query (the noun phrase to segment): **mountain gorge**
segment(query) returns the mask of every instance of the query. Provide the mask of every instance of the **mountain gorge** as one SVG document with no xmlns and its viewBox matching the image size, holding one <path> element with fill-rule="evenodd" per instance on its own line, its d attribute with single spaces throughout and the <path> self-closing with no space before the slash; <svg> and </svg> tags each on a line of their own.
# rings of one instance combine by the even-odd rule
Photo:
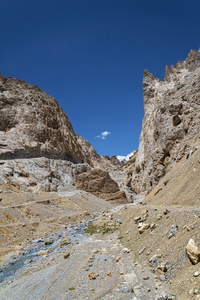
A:
<svg viewBox="0 0 200 300">
<path fill-rule="evenodd" d="M 55 99 L 35 86 L 21 80 L 0 75 L 0 259 L 0 299 L 79 299 L 164 300 L 188 300 L 199 299 L 200 275 L 199 269 L 200 255 L 200 210 L 199 206 L 200 194 L 200 63 L 200 51 L 191 50 L 185 61 L 179 61 L 176 66 L 166 67 L 164 82 L 154 76 L 148 70 L 144 71 L 143 82 L 144 116 L 138 149 L 128 161 L 120 162 L 116 156 L 110 157 L 99 155 L 90 143 L 81 136 L 75 133 L 67 116 Z"/>
</svg>

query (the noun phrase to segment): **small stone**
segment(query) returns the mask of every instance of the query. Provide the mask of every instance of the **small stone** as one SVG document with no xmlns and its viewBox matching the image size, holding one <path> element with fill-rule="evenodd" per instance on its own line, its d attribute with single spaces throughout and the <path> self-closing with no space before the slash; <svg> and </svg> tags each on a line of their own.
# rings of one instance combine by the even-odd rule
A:
<svg viewBox="0 0 200 300">
<path fill-rule="evenodd" d="M 195 293 L 197 295 L 199 292 L 198 288 L 197 290 L 196 288 L 194 291 L 194 295 Z"/>
<path fill-rule="evenodd" d="M 169 213 L 168 209 L 165 209 L 163 212 L 164 215 L 167 215 Z"/>
<path fill-rule="evenodd" d="M 116 259 L 116 263 L 117 261 L 118 263 L 121 258 L 119 255 Z"/>
<path fill-rule="evenodd" d="M 47 255 L 48 253 L 48 251 L 46 250 L 41 250 L 35 254 L 37 255 L 35 256 Z"/>
<path fill-rule="evenodd" d="M 138 253 L 138 254 L 142 254 L 146 248 L 147 247 L 143 247 Z"/>
<path fill-rule="evenodd" d="M 143 280 L 149 280 L 149 276 L 145 276 L 144 278 L 143 276 Z"/>
<path fill-rule="evenodd" d="M 152 230 L 157 227 L 157 224 L 153 223 L 150 225 L 150 229 Z"/>
<path fill-rule="evenodd" d="M 119 273 L 120 275 L 124 275 L 124 274 L 121 270 Z"/>
<path fill-rule="evenodd" d="M 148 211 L 147 209 L 143 209 L 141 214 L 144 215 L 145 215 L 149 212 Z"/>
<path fill-rule="evenodd" d="M 32 259 L 27 259 L 24 263 L 26 264 L 32 262 Z"/>
<path fill-rule="evenodd" d="M 166 263 L 160 263 L 162 264 L 158 266 L 158 269 L 162 271 L 162 272 L 166 272 L 167 271 L 167 267 Z"/>
<path fill-rule="evenodd" d="M 152 267 L 156 267 L 158 262 L 157 255 L 155 255 L 151 257 L 149 261 Z"/>
<path fill-rule="evenodd" d="M 69 290 L 75 290 L 75 287 L 70 287 Z"/>
<path fill-rule="evenodd" d="M 196 271 L 193 276 L 196 277 L 198 277 L 200 274 L 200 272 L 198 271 Z"/>
<path fill-rule="evenodd" d="M 157 215 L 157 220 L 160 220 L 162 217 L 162 215 L 160 214 Z"/>
<path fill-rule="evenodd" d="M 178 225 L 172 225 L 171 229 L 171 233 L 174 237 L 177 233 L 178 231 Z"/>
<path fill-rule="evenodd" d="M 92 273 L 88 273 L 90 274 L 88 275 L 90 280 L 92 280 L 96 279 L 96 278 L 93 272 L 90 272 Z"/>
<path fill-rule="evenodd" d="M 134 222 L 137 224 L 141 218 L 142 217 L 138 216 L 134 218 Z"/>
<path fill-rule="evenodd" d="M 161 281 L 165 281 L 166 279 L 165 275 L 160 275 L 159 278 Z"/>
<path fill-rule="evenodd" d="M 54 241 L 51 237 L 49 240 L 48 238 L 45 242 L 45 245 L 49 245 L 53 243 Z"/>
<path fill-rule="evenodd" d="M 107 274 L 108 276 L 112 276 L 111 273 L 110 269 L 109 271 L 108 269 Z"/>
<path fill-rule="evenodd" d="M 193 290 L 192 288 L 189 292 L 190 296 L 191 295 L 193 294 Z"/>
<path fill-rule="evenodd" d="M 70 252 L 68 252 L 64 254 L 64 259 L 66 259 L 70 256 Z"/>
<path fill-rule="evenodd" d="M 185 229 L 188 231 L 190 231 L 192 229 L 188 226 L 186 225 L 182 228 Z"/>
<path fill-rule="evenodd" d="M 147 288 L 147 291 L 150 292 L 152 290 L 149 288 Z"/>
<path fill-rule="evenodd" d="M 144 223 L 138 228 L 139 233 L 141 234 L 145 231 L 150 227 L 150 224 Z"/>
</svg>

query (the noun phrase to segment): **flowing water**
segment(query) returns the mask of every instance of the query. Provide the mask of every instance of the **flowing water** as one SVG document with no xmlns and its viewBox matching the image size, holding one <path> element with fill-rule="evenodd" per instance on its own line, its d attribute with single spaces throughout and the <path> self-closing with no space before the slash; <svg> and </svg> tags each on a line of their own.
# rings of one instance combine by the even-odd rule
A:
<svg viewBox="0 0 200 300">
<path fill-rule="evenodd" d="M 71 244 L 82 241 L 87 238 L 87 235 L 83 233 L 84 229 L 93 221 L 98 219 L 102 217 L 102 215 L 85 222 L 76 224 L 74 225 L 70 225 L 66 228 L 54 234 L 49 235 L 43 239 L 37 239 L 32 241 L 26 248 L 21 251 L 19 255 L 12 256 L 11 258 L 6 261 L 0 269 L 0 288 L 4 285 L 10 280 L 11 280 L 22 271 L 31 264 L 33 264 L 40 259 L 40 256 L 37 256 L 37 253 L 41 250 L 48 250 L 48 254 L 53 252 L 57 252 L 60 248 L 61 243 L 65 241 L 66 238 L 70 238 L 70 242 Z M 129 206 L 137 204 L 142 199 L 138 199 L 136 202 L 129 204 L 117 206 L 103 215 L 109 215 L 118 211 L 125 206 Z"/>
</svg>

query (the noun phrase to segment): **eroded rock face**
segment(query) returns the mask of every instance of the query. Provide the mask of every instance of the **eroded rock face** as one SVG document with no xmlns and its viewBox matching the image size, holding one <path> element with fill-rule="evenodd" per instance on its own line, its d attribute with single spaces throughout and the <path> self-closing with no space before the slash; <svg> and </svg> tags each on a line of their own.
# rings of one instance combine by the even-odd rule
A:
<svg viewBox="0 0 200 300">
<path fill-rule="evenodd" d="M 27 192 L 42 192 L 40 191 L 49 192 L 53 191 L 55 192 L 65 187 L 71 188 L 74 184 L 75 175 L 80 173 L 90 171 L 91 167 L 87 164 L 73 164 L 72 162 L 65 160 L 54 159 L 50 159 L 43 157 L 37 158 L 6 160 L 0 162 L 0 181 L 9 183 L 17 188 L 22 191 Z"/>
<path fill-rule="evenodd" d="M 0 76 L 0 155 L 0 159 L 7 159 L 41 157 L 65 159 L 78 163 L 83 162 L 84 158 L 79 144 L 70 122 L 66 115 L 59 105 L 56 100 L 35 86 L 27 83 L 22 80 Z"/>
<path fill-rule="evenodd" d="M 179 61 L 176 66 L 166 67 L 165 79 L 162 81 L 152 75 L 149 71 L 145 70 L 143 80 L 144 116 L 138 152 L 136 154 L 133 165 L 128 167 L 129 171 L 127 181 L 128 184 L 136 193 L 152 189 L 158 182 L 172 164 L 172 162 L 180 160 L 187 152 L 189 148 L 191 140 L 200 129 L 200 121 L 199 117 L 200 109 L 200 51 L 191 50 L 186 60 L 184 62 Z M 129 172 L 132 168 L 132 174 Z"/>
<path fill-rule="evenodd" d="M 76 176 L 75 181 L 75 185 L 77 189 L 80 189 L 88 192 L 102 198 L 106 200 L 115 200 L 119 202 L 126 202 L 126 196 L 124 191 L 120 191 L 117 182 L 113 180 L 110 176 L 108 172 L 98 169 L 93 169 L 92 171 L 78 175 Z"/>
<path fill-rule="evenodd" d="M 36 86 L 29 84 L 22 80 L 8 77 L 3 77 L 0 73 L 0 182 L 8 182 L 21 190 L 34 192 L 45 191 L 56 191 L 60 188 L 73 185 L 76 174 L 89 171 L 95 166 L 100 167 L 105 167 L 107 160 L 99 155 L 91 145 L 79 135 L 76 135 L 68 118 L 56 100 L 41 90 Z"/>
</svg>

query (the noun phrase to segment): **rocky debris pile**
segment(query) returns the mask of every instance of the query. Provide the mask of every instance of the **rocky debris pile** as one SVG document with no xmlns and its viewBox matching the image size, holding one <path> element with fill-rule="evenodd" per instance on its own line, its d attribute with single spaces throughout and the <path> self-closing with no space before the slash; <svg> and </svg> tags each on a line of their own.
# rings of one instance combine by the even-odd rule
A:
<svg viewBox="0 0 200 300">
<path fill-rule="evenodd" d="M 152 189 L 164 175 L 167 169 L 171 166 L 173 161 L 179 161 L 182 157 L 188 153 L 191 140 L 200 129 L 200 123 L 199 119 L 200 105 L 200 51 L 191 50 L 186 60 L 182 62 L 180 60 L 176 66 L 166 67 L 165 79 L 162 81 L 152 75 L 149 71 L 145 70 L 143 80 L 144 116 L 138 151 L 126 165 L 127 173 L 127 185 L 131 187 L 136 193 Z"/>
<path fill-rule="evenodd" d="M 127 202 L 126 195 L 124 191 L 120 191 L 117 182 L 113 180 L 110 176 L 108 172 L 98 169 L 93 169 L 92 171 L 80 174 L 76 176 L 75 181 L 75 188 L 83 190 L 92 194 L 106 200 L 114 200 L 121 203 Z"/>
</svg>

